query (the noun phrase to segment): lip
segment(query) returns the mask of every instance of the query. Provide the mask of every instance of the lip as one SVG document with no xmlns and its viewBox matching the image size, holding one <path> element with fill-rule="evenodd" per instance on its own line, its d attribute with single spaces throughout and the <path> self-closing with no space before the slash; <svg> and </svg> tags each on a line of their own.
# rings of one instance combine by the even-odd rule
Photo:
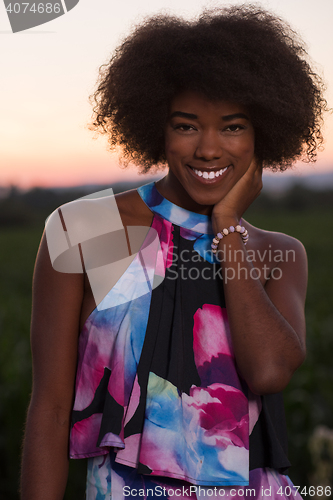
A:
<svg viewBox="0 0 333 500">
<path fill-rule="evenodd" d="M 217 172 L 221 170 L 221 168 L 211 167 L 213 168 L 198 168 L 191 166 L 187 164 L 186 166 L 190 172 L 191 175 L 199 182 L 203 184 L 213 184 L 217 183 L 222 179 L 224 178 L 228 171 L 230 166 L 232 165 L 228 165 L 227 168 L 226 167 L 222 167 L 227 169 L 221 174 L 217 177 L 215 177 L 212 179 L 206 179 L 197 175 L 194 171 L 194 169 L 209 173 L 212 172 Z"/>
</svg>

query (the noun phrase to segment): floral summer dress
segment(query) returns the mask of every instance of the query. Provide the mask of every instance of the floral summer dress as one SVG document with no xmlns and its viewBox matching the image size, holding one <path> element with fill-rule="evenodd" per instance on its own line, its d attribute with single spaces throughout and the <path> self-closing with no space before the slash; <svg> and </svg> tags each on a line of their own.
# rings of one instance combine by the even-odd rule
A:
<svg viewBox="0 0 333 500">
<path fill-rule="evenodd" d="M 124 498 L 218 498 L 222 497 L 300 499 L 286 472 L 290 464 L 286 455 L 286 434 L 281 394 L 258 397 L 251 393 L 237 371 L 228 323 L 220 266 L 210 251 L 212 236 L 211 222 L 208 216 L 190 212 L 173 204 L 161 196 L 153 182 L 138 189 L 141 198 L 155 215 L 142 247 L 124 274 L 87 319 L 79 339 L 79 356 L 70 442 L 70 458 L 88 458 L 87 500 L 120 500 Z"/>
</svg>

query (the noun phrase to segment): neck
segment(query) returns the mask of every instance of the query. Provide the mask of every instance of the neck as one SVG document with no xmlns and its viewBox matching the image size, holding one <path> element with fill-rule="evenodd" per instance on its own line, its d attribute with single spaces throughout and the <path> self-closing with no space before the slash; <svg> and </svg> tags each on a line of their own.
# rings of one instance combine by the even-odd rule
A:
<svg viewBox="0 0 333 500">
<path fill-rule="evenodd" d="M 169 171 L 167 175 L 156 183 L 156 186 L 161 195 L 169 201 L 180 207 L 185 209 L 189 211 L 205 215 L 211 216 L 213 208 L 213 205 L 203 205 L 199 204 L 191 198 L 187 192 L 183 187 L 176 177 Z"/>
</svg>

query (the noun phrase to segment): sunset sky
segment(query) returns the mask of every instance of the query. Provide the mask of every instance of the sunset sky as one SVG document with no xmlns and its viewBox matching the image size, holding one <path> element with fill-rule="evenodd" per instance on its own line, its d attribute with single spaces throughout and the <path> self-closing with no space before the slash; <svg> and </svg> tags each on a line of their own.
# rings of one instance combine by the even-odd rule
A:
<svg viewBox="0 0 333 500">
<path fill-rule="evenodd" d="M 0 120 L 0 186 L 17 185 L 23 188 L 35 186 L 58 186 L 95 183 L 111 183 L 120 179 L 129 179 L 135 177 L 135 170 L 120 170 L 116 156 L 108 152 L 105 138 L 94 139 L 87 126 L 91 116 L 91 106 L 87 98 L 94 88 L 99 66 L 106 61 L 114 49 L 131 28 L 146 16 L 162 12 L 168 12 L 190 18 L 199 13 L 204 6 L 210 7 L 231 4 L 223 0 L 212 2 L 205 0 L 80 0 L 77 6 L 66 14 L 44 25 L 13 35 L 2 1 L 0 5 L 0 57 L 1 65 Z M 286 19 L 295 30 L 299 32 L 307 44 L 310 56 L 316 63 L 316 68 L 324 77 L 328 88 L 327 97 L 333 108 L 333 0 L 266 0 L 259 3 Z M 316 166 L 302 165 L 296 169 L 305 173 L 333 170 L 333 115 L 326 118 L 326 150 L 320 154 Z M 232 4 L 247 3 L 235 0 Z"/>
</svg>

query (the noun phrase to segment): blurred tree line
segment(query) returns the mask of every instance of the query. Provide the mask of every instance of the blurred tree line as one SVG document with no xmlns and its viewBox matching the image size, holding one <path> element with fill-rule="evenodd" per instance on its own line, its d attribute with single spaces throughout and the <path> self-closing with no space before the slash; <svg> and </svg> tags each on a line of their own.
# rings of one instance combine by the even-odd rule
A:
<svg viewBox="0 0 333 500">
<path fill-rule="evenodd" d="M 87 195 L 93 193 L 112 187 L 115 194 L 138 186 L 140 184 L 134 184 L 130 182 L 114 183 L 110 186 L 75 187 L 73 188 L 58 188 L 50 189 L 37 187 L 24 192 L 13 186 L 6 190 L 2 190 L 2 198 L 0 198 L 0 227 L 13 227 L 36 226 L 43 224 L 48 216 L 59 206 Z"/>
<path fill-rule="evenodd" d="M 309 261 L 309 282 L 306 309 L 308 355 L 305 363 L 295 374 L 285 393 L 285 399 L 290 449 L 290 459 L 293 465 L 289 474 L 296 485 L 333 485 L 333 362 L 333 270 L 332 261 L 333 239 L 333 190 L 314 191 L 299 185 L 295 185 L 282 194 L 274 195 L 264 191 L 244 216 L 250 223 L 267 230 L 281 231 L 300 239 L 306 247 Z M 31 391 L 31 360 L 29 338 L 31 303 L 31 286 L 34 262 L 46 218 L 58 206 L 85 195 L 105 189 L 109 186 L 92 186 L 89 191 L 85 188 L 55 190 L 36 188 L 24 193 L 13 187 L 0 199 L 0 428 L 0 500 L 17 500 L 20 463 L 20 452 L 26 411 Z M 85 477 L 85 462 L 80 460 L 72 460 L 70 466 L 70 477 L 65 500 L 80 500 L 84 499 Z M 136 187 L 128 182 L 111 185 L 115 193 Z"/>
<path fill-rule="evenodd" d="M 17 227 L 37 225 L 44 222 L 48 215 L 59 206 L 70 201 L 77 199 L 90 193 L 95 192 L 112 187 L 115 194 L 130 189 L 138 187 L 140 183 L 123 182 L 114 184 L 111 186 L 94 186 L 90 188 L 85 187 L 56 189 L 34 188 L 27 191 L 20 191 L 14 186 L 8 189 L 0 200 L 0 227 Z M 259 197 L 251 207 L 249 211 L 251 215 L 259 212 L 262 210 L 273 212 L 276 210 L 283 211 L 306 211 L 319 208 L 330 211 L 333 207 L 333 189 L 321 190 L 312 190 L 305 187 L 301 184 L 294 184 L 291 188 L 283 193 L 273 194 L 264 190 Z"/>
</svg>

